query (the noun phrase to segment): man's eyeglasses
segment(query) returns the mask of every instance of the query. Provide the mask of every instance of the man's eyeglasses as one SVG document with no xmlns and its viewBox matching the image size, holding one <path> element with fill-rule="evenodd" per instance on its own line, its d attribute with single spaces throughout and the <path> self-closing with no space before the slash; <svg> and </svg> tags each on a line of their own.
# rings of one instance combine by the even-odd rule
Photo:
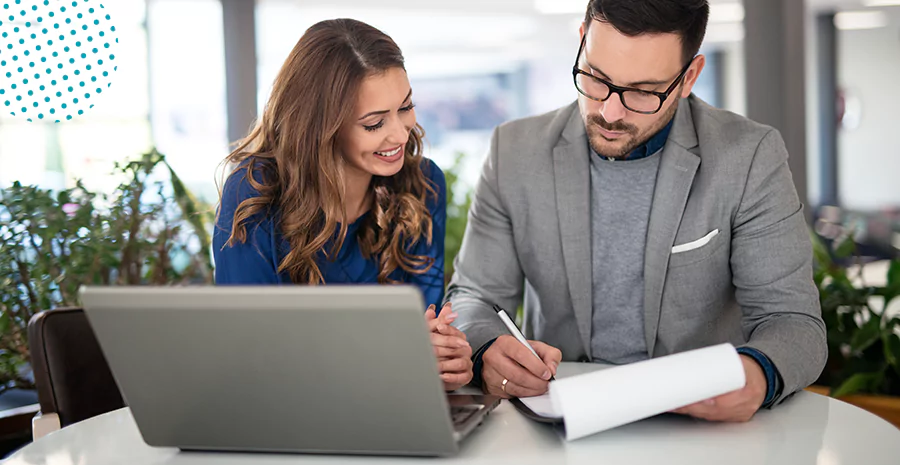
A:
<svg viewBox="0 0 900 465">
<path fill-rule="evenodd" d="M 665 92 L 658 92 L 648 91 L 627 87 L 616 86 L 609 82 L 580 69 L 578 65 L 584 50 L 586 35 L 582 39 L 573 69 L 573 76 L 577 90 L 587 98 L 597 101 L 604 102 L 614 93 L 619 95 L 624 107 L 635 113 L 651 115 L 659 112 L 666 100 L 683 79 L 693 60 L 689 61 Z"/>
</svg>

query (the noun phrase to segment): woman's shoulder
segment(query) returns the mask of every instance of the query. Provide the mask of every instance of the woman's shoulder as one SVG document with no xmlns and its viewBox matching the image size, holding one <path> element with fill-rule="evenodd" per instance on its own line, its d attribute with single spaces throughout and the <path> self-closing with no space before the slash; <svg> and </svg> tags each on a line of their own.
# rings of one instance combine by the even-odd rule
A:
<svg viewBox="0 0 900 465">
<path fill-rule="evenodd" d="M 443 196 L 443 192 L 446 188 L 446 181 L 445 176 L 442 170 L 435 162 L 428 158 L 423 157 L 420 164 L 422 171 L 425 176 L 434 186 L 440 195 Z"/>
<path fill-rule="evenodd" d="M 221 192 L 217 223 L 230 230 L 235 215 L 241 204 L 249 200 L 259 198 L 263 195 L 258 188 L 270 184 L 275 173 L 272 166 L 265 161 L 248 159 L 240 162 L 227 177 Z M 247 224 L 255 224 L 262 226 L 269 227 L 269 222 L 276 219 L 278 211 L 271 207 L 276 204 L 276 199 L 269 198 L 263 206 L 247 219 Z"/>
<path fill-rule="evenodd" d="M 423 157 L 420 165 L 423 173 L 426 178 L 428 183 L 434 191 L 433 195 L 429 194 L 426 199 L 426 205 L 433 217 L 438 212 L 446 208 L 447 195 L 446 190 L 446 181 L 444 173 L 434 161 Z"/>
<path fill-rule="evenodd" d="M 226 178 L 222 191 L 222 203 L 230 203 L 234 202 L 238 204 L 248 199 L 261 196 L 257 186 L 269 184 L 270 177 L 274 174 L 272 168 L 267 163 L 252 159 L 246 159 L 239 163 Z"/>
<path fill-rule="evenodd" d="M 233 230 L 237 211 L 245 201 L 263 196 L 256 186 L 264 185 L 268 179 L 259 163 L 253 163 L 249 160 L 243 160 L 228 174 L 222 187 L 217 211 L 216 226 L 214 236 L 215 249 L 220 250 L 231 236 Z M 256 235 L 272 230 L 271 223 L 270 209 L 264 207 L 243 220 L 242 224 L 247 227 L 248 239 L 250 241 L 251 225 L 254 247 L 263 247 L 269 242 L 265 240 L 257 240 Z M 252 175 L 253 181 L 249 178 L 248 173 Z"/>
</svg>

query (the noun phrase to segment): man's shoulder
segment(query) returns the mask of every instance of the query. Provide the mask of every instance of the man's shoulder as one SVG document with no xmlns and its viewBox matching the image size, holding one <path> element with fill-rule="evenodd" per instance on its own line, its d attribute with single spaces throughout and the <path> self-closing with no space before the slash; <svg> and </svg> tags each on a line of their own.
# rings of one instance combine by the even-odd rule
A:
<svg viewBox="0 0 900 465">
<path fill-rule="evenodd" d="M 722 109 L 711 106 L 699 98 L 692 96 L 690 100 L 692 117 L 700 146 L 704 152 L 711 148 L 720 153 L 725 148 L 727 152 L 738 153 L 754 152 L 764 138 L 771 133 L 776 130 L 770 126 L 756 122 L 744 116 Z"/>
<path fill-rule="evenodd" d="M 788 155 L 779 132 L 770 126 L 756 122 L 746 117 L 724 110 L 712 107 L 698 98 L 691 98 L 691 114 L 697 138 L 697 147 L 690 150 L 700 157 L 701 161 L 697 179 L 702 180 L 700 185 L 716 186 L 717 192 L 724 190 L 743 192 L 746 184 L 753 173 L 771 173 L 786 163 Z"/>
</svg>

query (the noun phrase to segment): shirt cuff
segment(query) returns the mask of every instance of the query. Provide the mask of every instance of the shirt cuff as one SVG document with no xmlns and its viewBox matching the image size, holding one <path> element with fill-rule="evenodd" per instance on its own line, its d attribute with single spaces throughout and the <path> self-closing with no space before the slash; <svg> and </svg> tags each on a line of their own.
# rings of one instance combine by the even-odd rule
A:
<svg viewBox="0 0 900 465">
<path fill-rule="evenodd" d="M 767 389 L 766 397 L 760 408 L 767 408 L 771 407 L 781 390 L 782 389 L 780 375 L 774 365 L 768 357 L 757 349 L 746 347 L 742 347 L 737 349 L 738 354 L 745 355 L 750 357 L 759 364 L 763 371 L 766 379 Z"/>
<path fill-rule="evenodd" d="M 473 376 L 471 384 L 481 389 L 483 385 L 482 375 L 483 361 L 482 359 L 483 355 L 496 340 L 496 338 L 490 340 L 479 348 L 472 356 L 473 368 Z"/>
</svg>

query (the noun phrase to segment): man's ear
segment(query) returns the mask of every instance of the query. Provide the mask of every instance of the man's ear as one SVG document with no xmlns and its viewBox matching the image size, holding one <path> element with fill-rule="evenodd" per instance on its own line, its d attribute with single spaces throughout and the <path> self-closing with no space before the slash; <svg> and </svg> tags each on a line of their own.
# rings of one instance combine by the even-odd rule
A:
<svg viewBox="0 0 900 465">
<path fill-rule="evenodd" d="M 690 96 L 698 78 L 705 66 L 706 61 L 705 56 L 701 54 L 694 58 L 693 62 L 685 75 L 681 98 L 686 98 Z"/>
</svg>

